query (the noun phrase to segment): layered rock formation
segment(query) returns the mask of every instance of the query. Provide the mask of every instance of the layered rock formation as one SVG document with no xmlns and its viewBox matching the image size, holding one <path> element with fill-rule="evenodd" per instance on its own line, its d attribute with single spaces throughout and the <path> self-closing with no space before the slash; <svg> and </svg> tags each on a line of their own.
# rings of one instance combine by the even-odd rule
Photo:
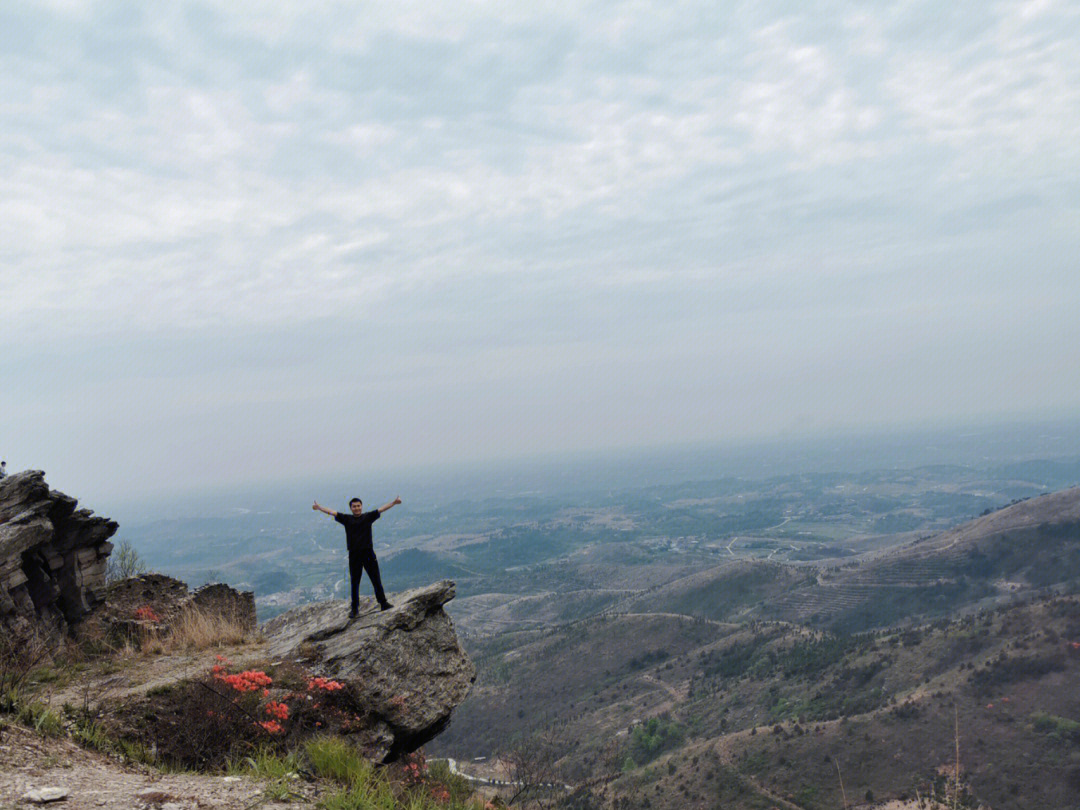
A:
<svg viewBox="0 0 1080 810">
<path fill-rule="evenodd" d="M 150 573 L 128 578 L 115 583 L 109 587 L 106 603 L 94 610 L 77 628 L 76 635 L 89 638 L 114 637 L 135 637 L 140 635 L 140 630 L 149 630 L 160 635 L 168 633 L 177 619 L 182 619 L 187 611 L 197 611 L 205 616 L 218 617 L 247 631 L 254 630 L 256 623 L 256 613 L 253 591 L 239 592 L 224 583 L 207 584 L 190 593 L 186 583 L 163 574 Z"/>
<path fill-rule="evenodd" d="M 367 729 L 361 734 L 363 746 L 385 761 L 417 748 L 445 729 L 453 709 L 466 697 L 475 678 L 475 669 L 460 645 L 451 620 L 442 608 L 455 594 L 454 582 L 444 581 L 394 595 L 395 607 L 382 612 L 373 604 L 356 619 L 349 621 L 345 601 L 328 601 L 299 607 L 270 621 L 261 627 L 271 657 L 300 659 L 318 672 L 350 681 L 362 695 L 367 713 Z"/>
<path fill-rule="evenodd" d="M 118 528 L 115 522 L 79 508 L 76 499 L 49 488 L 41 471 L 26 471 L 0 479 L 0 631 L 20 636 L 34 632 L 55 635 L 63 633 L 104 600 L 107 558 L 113 547 L 109 540 Z"/>
</svg>

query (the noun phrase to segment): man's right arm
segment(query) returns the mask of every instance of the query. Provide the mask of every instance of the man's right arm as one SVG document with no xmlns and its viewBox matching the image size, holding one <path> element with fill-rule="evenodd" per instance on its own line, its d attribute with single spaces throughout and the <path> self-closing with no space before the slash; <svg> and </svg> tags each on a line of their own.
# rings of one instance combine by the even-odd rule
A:
<svg viewBox="0 0 1080 810">
<path fill-rule="evenodd" d="M 339 514 L 335 511 L 322 506 L 315 501 L 312 507 L 313 510 L 320 511 L 329 516 L 336 518 Z"/>
</svg>

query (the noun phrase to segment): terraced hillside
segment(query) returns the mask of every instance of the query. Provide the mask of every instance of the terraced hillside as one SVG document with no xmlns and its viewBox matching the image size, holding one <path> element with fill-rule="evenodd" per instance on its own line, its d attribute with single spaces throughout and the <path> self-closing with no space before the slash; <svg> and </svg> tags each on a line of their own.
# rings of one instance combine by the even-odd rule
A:
<svg viewBox="0 0 1080 810">
<path fill-rule="evenodd" d="M 687 671 L 673 678 L 674 662 L 688 663 L 690 653 L 739 628 L 679 615 L 623 614 L 585 620 L 553 629 L 508 633 L 490 640 L 471 655 L 481 674 L 468 700 L 457 710 L 450 728 L 436 742 L 437 750 L 456 753 L 458 757 L 488 755 L 505 749 L 524 728 L 535 730 L 550 724 L 564 729 L 566 739 L 594 739 L 597 723 L 611 735 L 625 725 L 629 704 L 646 717 L 672 708 L 672 690 L 683 696 L 686 684 L 671 685 L 688 677 Z"/>
<path fill-rule="evenodd" d="M 667 571 L 668 579 L 643 588 L 625 580 L 605 593 L 600 614 L 563 624 L 472 639 L 480 674 L 476 689 L 434 749 L 460 759 L 495 756 L 540 732 L 559 751 L 563 779 L 579 787 L 581 806 L 673 807 L 699 806 L 828 808 L 844 806 L 835 767 L 842 767 L 848 805 L 960 789 L 998 807 L 1067 806 L 1068 786 L 1080 781 L 1080 606 L 1080 488 L 1014 504 L 954 528 L 837 567 L 701 557 L 697 570 Z M 957 789 L 954 747 L 958 722 L 964 752 Z M 540 618 L 554 615 L 542 600 L 526 599 Z M 941 781 L 952 760 L 953 782 Z"/>
<path fill-rule="evenodd" d="M 956 780 L 955 751 L 957 730 L 961 747 L 959 786 L 973 802 L 996 808 L 1069 807 L 1080 776 L 1080 597 L 1072 596 L 978 612 L 961 619 L 888 632 L 841 636 L 780 622 L 719 623 L 690 617 L 624 614 L 492 642 L 480 657 L 476 699 L 462 705 L 450 729 L 435 742 L 435 750 L 466 757 L 499 755 L 528 734 L 544 734 L 559 753 L 562 779 L 577 787 L 580 806 L 676 808 L 685 806 L 836 808 L 845 805 L 836 771 L 840 767 L 849 807 L 893 799 L 951 795 Z"/>
<path fill-rule="evenodd" d="M 1080 782 L 1080 599 L 1067 597 L 976 614 L 961 620 L 873 636 L 840 637 L 822 636 L 778 650 L 776 638 L 740 648 L 737 655 L 715 660 L 725 672 L 705 673 L 677 717 L 696 718 L 703 731 L 666 756 L 614 778 L 603 791 L 609 798 L 624 797 L 634 806 L 683 808 L 689 802 L 723 807 L 794 806 L 812 810 L 932 796 L 951 799 L 959 776 L 958 805 L 996 808 L 1076 807 Z M 769 718 L 748 728 L 739 717 L 751 705 Z M 714 731 L 726 719 L 727 730 Z"/>
<path fill-rule="evenodd" d="M 1046 594 L 1056 588 L 1070 592 L 1080 590 L 1080 488 L 1074 488 L 1014 504 L 971 521 L 954 529 L 917 540 L 905 546 L 858 563 L 826 569 L 778 599 L 760 603 L 754 614 L 846 631 L 863 630 L 907 621 L 949 615 L 956 610 L 994 604 L 1034 592 Z"/>
<path fill-rule="evenodd" d="M 791 564 L 760 561 L 722 561 L 613 603 L 608 612 L 673 612 L 724 621 L 781 620 L 842 632 L 853 632 L 952 615 L 957 611 L 1001 604 L 1022 596 L 1080 591 L 1080 488 L 1074 488 L 1010 505 L 949 530 L 915 539 L 885 552 L 871 552 L 839 565 Z"/>
<path fill-rule="evenodd" d="M 796 587 L 816 577 L 813 569 L 768 562 L 724 561 L 644 592 L 640 592 L 613 607 L 611 612 L 671 612 L 724 621 L 738 620 L 761 603 L 779 599 Z"/>
</svg>

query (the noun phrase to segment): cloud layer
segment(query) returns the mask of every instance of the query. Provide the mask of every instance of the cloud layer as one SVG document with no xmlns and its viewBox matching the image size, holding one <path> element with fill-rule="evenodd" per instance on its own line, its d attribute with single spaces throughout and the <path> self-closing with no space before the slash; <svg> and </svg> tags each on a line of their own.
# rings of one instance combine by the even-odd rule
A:
<svg viewBox="0 0 1080 810">
<path fill-rule="evenodd" d="M 259 435 L 291 436 L 296 446 L 359 435 L 342 401 L 371 403 L 362 428 L 399 420 L 372 451 L 380 463 L 730 436 L 815 425 L 940 418 L 1076 405 L 1077 373 L 1061 355 L 1080 335 L 1071 315 L 1080 293 L 1075 267 L 1080 213 L 1080 36 L 1080 9 L 1068 3 L 756 4 L 601 2 L 575 4 L 427 3 L 166 4 L 48 2 L 0 9 L 0 311 L 4 407 L 25 421 L 0 420 L 13 452 L 73 469 L 125 443 L 114 422 L 138 427 L 141 465 L 154 470 L 154 452 L 189 453 L 201 435 L 231 436 L 230 461 L 194 458 L 235 478 L 266 468 Z M 54 368 L 85 380 L 69 413 L 55 403 Z M 258 409 L 250 432 L 223 429 Z M 51 407 L 65 430 L 46 430 Z"/>
</svg>

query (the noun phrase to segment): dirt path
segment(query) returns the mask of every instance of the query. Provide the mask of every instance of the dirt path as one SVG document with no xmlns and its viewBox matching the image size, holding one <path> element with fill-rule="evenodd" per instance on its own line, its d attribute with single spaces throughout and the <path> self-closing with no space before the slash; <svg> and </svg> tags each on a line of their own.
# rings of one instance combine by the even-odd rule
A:
<svg viewBox="0 0 1080 810">
<path fill-rule="evenodd" d="M 787 810 L 803 810 L 800 806 L 793 803 L 775 793 L 758 780 L 740 770 L 731 755 L 730 744 L 733 738 L 744 735 L 749 737 L 749 730 L 728 735 L 712 743 L 712 747 L 724 764 L 728 766 L 756 791 L 775 803 L 777 807 Z"/>
<path fill-rule="evenodd" d="M 658 687 L 666 691 L 676 705 L 682 702 L 686 699 L 686 694 L 670 684 L 661 680 L 650 673 L 647 673 L 641 676 L 642 680 L 650 684 Z"/>
<path fill-rule="evenodd" d="M 156 655 L 133 655 L 128 658 L 106 659 L 107 668 L 100 671 L 92 669 L 80 673 L 63 686 L 45 686 L 38 699 L 56 709 L 68 704 L 80 708 L 94 706 L 104 700 L 139 696 L 152 689 L 170 684 L 182 679 L 194 677 L 206 672 L 216 663 L 216 655 L 224 655 L 235 665 L 242 666 L 265 659 L 264 646 L 255 642 L 216 649 Z"/>
<path fill-rule="evenodd" d="M 8 726 L 0 738 L 0 807 L 33 806 L 21 803 L 21 797 L 31 790 L 56 786 L 68 791 L 67 799 L 54 805 L 68 810 L 131 810 L 135 808 L 154 807 L 167 810 L 253 810 L 256 806 L 270 810 L 315 808 L 318 797 L 315 788 L 301 780 L 296 780 L 294 791 L 298 800 L 288 804 L 264 800 L 265 782 L 246 778 L 211 776 L 187 773 L 165 774 L 149 768 L 123 764 L 103 754 L 86 750 L 65 739 L 47 739 L 21 726 Z"/>
</svg>

